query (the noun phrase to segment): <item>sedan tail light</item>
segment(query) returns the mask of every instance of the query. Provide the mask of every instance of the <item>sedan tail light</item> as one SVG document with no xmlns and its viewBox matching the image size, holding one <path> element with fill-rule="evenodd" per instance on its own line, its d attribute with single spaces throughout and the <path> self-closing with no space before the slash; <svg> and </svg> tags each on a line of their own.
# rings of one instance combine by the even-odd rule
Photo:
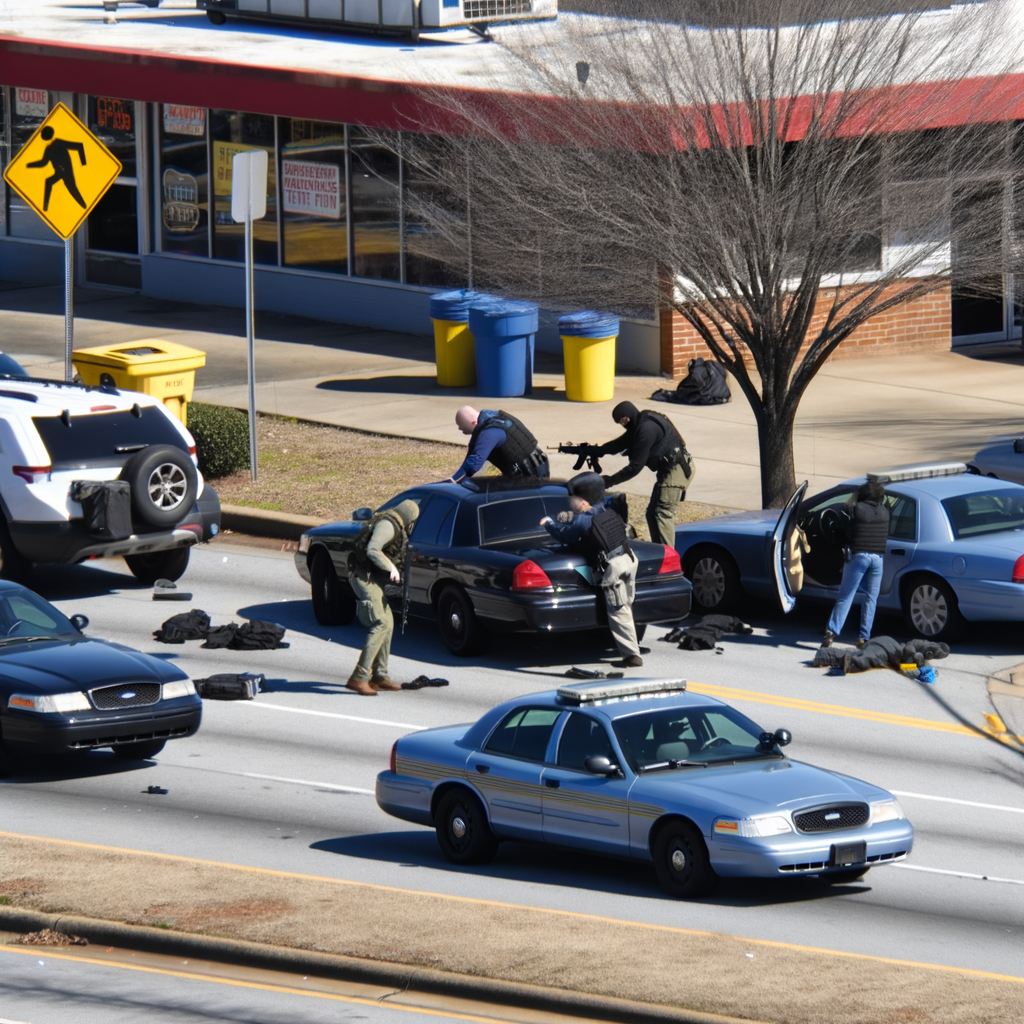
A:
<svg viewBox="0 0 1024 1024">
<path fill-rule="evenodd" d="M 682 572 L 680 557 L 675 548 L 665 546 L 663 560 L 658 574 L 681 574 Z"/>
<path fill-rule="evenodd" d="M 389 768 L 392 773 L 397 773 L 397 739 L 393 744 L 391 749 L 389 763 Z"/>
<path fill-rule="evenodd" d="M 1013 568 L 1011 579 L 1013 583 L 1024 583 L 1024 555 L 1021 555 L 1016 561 Z"/>
<path fill-rule="evenodd" d="M 31 484 L 44 482 L 50 479 L 52 466 L 20 466 L 16 465 L 11 468 L 13 473 Z"/>
<path fill-rule="evenodd" d="M 514 592 L 545 588 L 551 588 L 552 584 L 549 578 L 542 568 L 535 561 L 527 560 L 517 565 L 513 571 L 512 590 Z"/>
</svg>

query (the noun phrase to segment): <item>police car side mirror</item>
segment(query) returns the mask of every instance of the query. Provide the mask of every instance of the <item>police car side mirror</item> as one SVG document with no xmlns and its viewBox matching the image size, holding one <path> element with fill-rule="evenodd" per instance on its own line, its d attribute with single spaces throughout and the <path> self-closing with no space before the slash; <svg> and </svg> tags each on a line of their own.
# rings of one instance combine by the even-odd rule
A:
<svg viewBox="0 0 1024 1024">
<path fill-rule="evenodd" d="M 766 749 L 770 749 L 776 745 L 782 747 L 788 745 L 791 741 L 792 737 L 789 731 L 781 728 L 772 733 L 768 732 L 764 732 L 759 736 L 760 745 Z"/>
<path fill-rule="evenodd" d="M 89 626 L 89 619 L 83 614 L 76 614 L 70 617 L 70 622 L 77 631 L 81 633 Z"/>
<path fill-rule="evenodd" d="M 589 773 L 609 777 L 619 773 L 619 766 L 612 763 L 607 757 L 601 756 L 588 756 L 584 762 L 584 767 Z"/>
<path fill-rule="evenodd" d="M 353 521 L 362 522 L 369 521 L 373 515 L 373 510 L 368 507 L 361 507 L 353 511 L 351 517 Z"/>
</svg>

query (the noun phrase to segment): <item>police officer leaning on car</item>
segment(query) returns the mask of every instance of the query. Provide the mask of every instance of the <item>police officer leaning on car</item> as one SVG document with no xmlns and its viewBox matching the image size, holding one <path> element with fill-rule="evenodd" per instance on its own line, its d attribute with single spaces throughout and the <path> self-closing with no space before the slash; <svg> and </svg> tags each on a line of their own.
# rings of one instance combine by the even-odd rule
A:
<svg viewBox="0 0 1024 1024">
<path fill-rule="evenodd" d="M 660 413 L 650 410 L 639 412 L 631 402 L 624 401 L 617 404 L 612 412 L 614 420 L 625 428 L 625 434 L 599 447 L 598 455 L 626 453 L 629 461 L 626 467 L 614 474 L 603 476 L 604 485 L 609 488 L 634 477 L 646 466 L 658 475 L 646 512 L 646 518 L 651 540 L 673 548 L 675 541 L 675 512 L 695 474 L 695 466 L 682 438 L 670 420 Z"/>
<path fill-rule="evenodd" d="M 547 457 L 538 445 L 535 437 L 518 418 L 502 410 L 477 410 L 470 406 L 463 406 L 456 412 L 456 422 L 461 432 L 470 436 L 466 458 L 450 480 L 455 483 L 480 471 L 489 460 L 504 476 L 549 477 L 549 466 Z"/>
<path fill-rule="evenodd" d="M 605 507 L 605 489 L 601 477 L 597 473 L 585 472 L 574 476 L 568 483 L 572 518 L 565 522 L 556 522 L 549 517 L 542 518 L 541 523 L 553 537 L 587 557 L 597 576 L 606 604 L 608 623 L 622 659 L 617 665 L 624 667 L 641 667 L 643 663 L 631 607 L 635 596 L 635 583 L 638 561 L 629 544 L 623 519 L 616 513 Z"/>
</svg>

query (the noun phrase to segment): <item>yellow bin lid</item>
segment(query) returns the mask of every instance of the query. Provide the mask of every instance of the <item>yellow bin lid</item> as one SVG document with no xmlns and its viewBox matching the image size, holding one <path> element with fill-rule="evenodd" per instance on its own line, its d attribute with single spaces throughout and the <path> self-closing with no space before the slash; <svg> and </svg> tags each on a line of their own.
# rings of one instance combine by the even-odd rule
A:
<svg viewBox="0 0 1024 1024">
<path fill-rule="evenodd" d="M 79 349 L 73 351 L 73 360 L 78 363 L 115 368 L 131 376 L 150 376 L 196 369 L 205 366 L 206 353 L 177 343 L 155 339 L 147 339 L 133 342 Z"/>
</svg>

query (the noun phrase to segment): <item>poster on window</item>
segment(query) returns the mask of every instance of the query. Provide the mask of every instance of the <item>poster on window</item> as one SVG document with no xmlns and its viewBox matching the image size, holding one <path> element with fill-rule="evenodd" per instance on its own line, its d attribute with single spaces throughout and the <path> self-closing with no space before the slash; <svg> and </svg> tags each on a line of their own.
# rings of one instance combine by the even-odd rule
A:
<svg viewBox="0 0 1024 1024">
<path fill-rule="evenodd" d="M 175 134 L 202 137 L 205 132 L 205 108 L 199 107 L 174 104 L 164 104 L 163 109 L 163 122 L 164 132 L 168 134 Z"/>
<path fill-rule="evenodd" d="M 44 90 L 18 87 L 15 91 L 15 112 L 19 117 L 34 118 L 45 118 L 49 112 L 48 92 Z"/>
<path fill-rule="evenodd" d="M 263 147 L 231 142 L 214 141 L 212 146 L 213 158 L 213 190 L 215 196 L 230 196 L 232 192 L 233 159 L 236 154 L 255 150 Z M 274 177 L 274 165 L 273 154 L 271 151 L 269 160 L 268 177 L 268 195 L 273 195 L 276 188 Z"/>
<path fill-rule="evenodd" d="M 285 159 L 282 162 L 282 190 L 283 208 L 285 212 L 340 220 L 342 213 L 341 182 L 341 170 L 337 164 L 322 163 Z"/>
</svg>

